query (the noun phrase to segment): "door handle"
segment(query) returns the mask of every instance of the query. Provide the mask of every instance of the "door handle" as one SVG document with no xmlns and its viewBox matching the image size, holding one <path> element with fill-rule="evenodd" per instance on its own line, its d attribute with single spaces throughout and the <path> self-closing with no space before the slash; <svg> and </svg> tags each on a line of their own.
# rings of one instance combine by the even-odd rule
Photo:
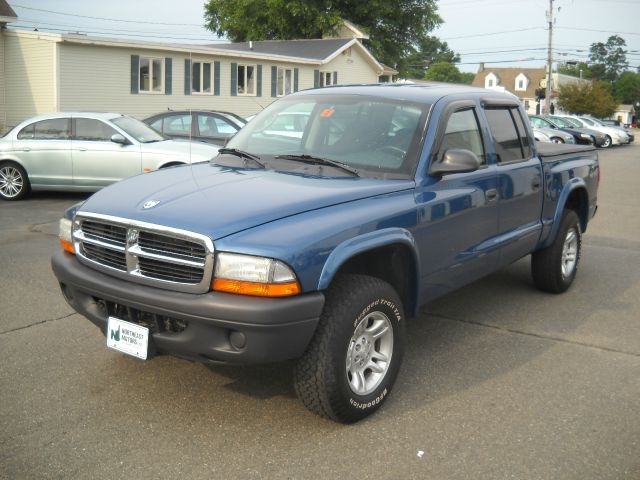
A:
<svg viewBox="0 0 640 480">
<path fill-rule="evenodd" d="M 487 203 L 494 202 L 497 200 L 498 193 L 496 189 L 487 189 L 485 193 Z"/>
<path fill-rule="evenodd" d="M 89 150 L 86 148 L 81 148 L 83 147 L 77 149 L 80 151 L 84 151 L 82 152 Z"/>
<path fill-rule="evenodd" d="M 531 185 L 534 190 L 535 190 L 539 189 L 541 186 L 541 181 L 540 177 L 536 177 L 532 180 Z"/>
<path fill-rule="evenodd" d="M 30 147 L 24 147 L 23 150 L 24 152 L 28 152 L 32 150 L 31 149 Z"/>
</svg>

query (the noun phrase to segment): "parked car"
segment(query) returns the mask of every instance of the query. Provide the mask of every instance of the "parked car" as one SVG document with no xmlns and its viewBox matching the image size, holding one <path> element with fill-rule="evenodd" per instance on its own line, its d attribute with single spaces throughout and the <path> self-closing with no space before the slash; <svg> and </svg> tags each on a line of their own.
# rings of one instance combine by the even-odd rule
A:
<svg viewBox="0 0 640 480">
<path fill-rule="evenodd" d="M 545 133 L 542 130 L 535 127 L 532 127 L 532 131 L 534 136 L 535 141 L 549 143 L 559 143 L 557 142 L 552 142 L 551 138 Z"/>
<path fill-rule="evenodd" d="M 635 136 L 632 130 L 623 126 L 613 125 L 608 125 L 601 121 L 591 117 L 580 116 L 579 119 L 591 126 L 605 127 L 609 128 L 613 128 L 625 133 L 628 138 L 628 143 L 633 143 Z"/>
<path fill-rule="evenodd" d="M 592 145 L 601 146 L 604 142 L 605 136 L 595 131 L 588 131 L 581 128 L 579 129 L 572 125 L 562 120 L 556 121 L 548 117 L 544 117 L 536 115 L 529 115 L 530 123 L 537 128 L 549 128 L 556 131 L 568 133 L 574 137 L 574 143 L 584 145 Z"/>
<path fill-rule="evenodd" d="M 574 136 L 571 134 L 562 130 L 549 127 L 538 127 L 532 124 L 534 135 L 542 134 L 547 138 L 549 142 L 553 143 L 564 144 L 575 144 L 576 142 Z M 537 136 L 535 140 L 538 140 Z"/>
<path fill-rule="evenodd" d="M 205 142 L 221 146 L 247 123 L 242 117 L 229 112 L 202 110 L 185 110 L 181 111 L 169 111 L 153 115 L 143 120 L 147 124 L 164 135 L 174 139 L 178 139 Z"/>
<path fill-rule="evenodd" d="M 552 116 L 552 118 L 561 118 L 579 127 L 588 128 L 600 132 L 605 135 L 605 140 L 601 148 L 608 148 L 614 145 L 620 145 L 629 143 L 629 139 L 626 133 L 615 128 L 599 126 L 592 122 L 588 122 L 577 116 L 561 115 L 563 116 Z"/>
<path fill-rule="evenodd" d="M 376 411 L 391 394 L 406 344 L 405 324 L 428 302 L 531 254 L 533 284 L 545 292 L 560 293 L 569 289 L 579 269 L 582 235 L 596 211 L 599 170 L 596 148 L 535 142 L 520 101 L 509 94 L 447 84 L 425 86 L 369 85 L 343 86 L 297 92 L 272 103 L 241 130 L 213 162 L 135 177 L 108 187 L 66 211 L 59 224 L 61 249 L 52 257 L 52 267 L 67 303 L 99 328 L 107 341 L 94 342 L 140 359 L 166 354 L 209 364 L 253 364 L 297 359 L 293 374 L 296 394 L 312 412 L 342 422 L 354 422 Z M 309 111 L 302 136 L 271 132 L 297 132 L 299 116 L 279 113 Z M 290 122 L 271 130 L 275 118 Z M 505 291 L 494 291 L 496 302 L 504 298 Z M 565 302 L 581 302 L 577 294 Z M 241 414 L 228 405 L 227 414 Z"/>
<path fill-rule="evenodd" d="M 7 200 L 20 200 L 31 190 L 51 190 L 96 191 L 105 186 L 127 177 L 169 166 L 206 161 L 217 155 L 218 149 L 211 145 L 172 141 L 155 131 L 139 120 L 116 113 L 83 113 L 57 113 L 35 117 L 21 123 L 0 139 L 0 198 Z"/>
</svg>

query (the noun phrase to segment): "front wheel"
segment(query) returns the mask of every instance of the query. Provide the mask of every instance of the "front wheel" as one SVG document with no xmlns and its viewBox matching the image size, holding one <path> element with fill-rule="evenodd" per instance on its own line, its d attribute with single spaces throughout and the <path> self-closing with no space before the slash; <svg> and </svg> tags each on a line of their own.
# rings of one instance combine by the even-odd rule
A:
<svg viewBox="0 0 640 480">
<path fill-rule="evenodd" d="M 552 143 L 560 144 L 564 144 L 565 143 L 563 139 L 559 137 L 552 137 L 551 139 Z"/>
<path fill-rule="evenodd" d="M 30 190 L 30 183 L 26 171 L 18 164 L 11 162 L 0 163 L 0 197 L 4 200 L 13 201 L 22 199 Z"/>
<path fill-rule="evenodd" d="M 566 210 L 563 215 L 558 233 L 552 244 L 548 247 L 532 254 L 531 264 L 534 283 L 539 290 L 554 293 L 562 293 L 570 287 L 576 275 L 581 254 L 581 229 L 577 213 L 572 210 Z"/>
<path fill-rule="evenodd" d="M 305 353 L 294 368 L 294 384 L 297 395 L 308 409 L 317 414 L 344 423 L 355 422 L 375 412 L 382 404 L 389 394 L 397 376 L 403 356 L 405 337 L 405 318 L 401 302 L 395 290 L 386 282 L 368 275 L 340 275 L 326 292 L 326 303 L 315 335 Z"/>
<path fill-rule="evenodd" d="M 604 142 L 602 145 L 602 148 L 607 148 L 611 147 L 612 143 L 612 140 L 610 136 L 608 135 L 606 135 Z"/>
</svg>

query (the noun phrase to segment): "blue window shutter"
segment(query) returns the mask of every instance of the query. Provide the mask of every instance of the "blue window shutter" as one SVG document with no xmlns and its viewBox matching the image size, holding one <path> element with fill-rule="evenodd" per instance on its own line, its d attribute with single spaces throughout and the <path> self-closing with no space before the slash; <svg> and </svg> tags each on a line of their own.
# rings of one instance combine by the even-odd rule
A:
<svg viewBox="0 0 640 480">
<path fill-rule="evenodd" d="M 130 73 L 131 79 L 131 94 L 139 94 L 139 55 L 131 55 L 131 75 Z"/>
<path fill-rule="evenodd" d="M 215 60 L 214 65 L 214 95 L 219 97 L 220 93 L 220 62 Z"/>
<path fill-rule="evenodd" d="M 272 65 L 271 70 L 271 96 L 276 98 L 277 94 L 277 67 Z"/>
<path fill-rule="evenodd" d="M 333 83 L 335 86 L 338 82 L 338 73 L 339 72 L 335 71 L 333 73 Z"/>
<path fill-rule="evenodd" d="M 318 88 L 320 83 L 320 71 L 318 70 L 314 70 L 314 88 Z"/>
<path fill-rule="evenodd" d="M 165 95 L 172 95 L 172 58 L 168 57 L 165 60 Z"/>
<path fill-rule="evenodd" d="M 237 63 L 231 63 L 231 79 L 230 92 L 231 96 L 237 96 L 237 85 L 238 81 L 237 76 Z"/>
<path fill-rule="evenodd" d="M 257 68 L 257 96 L 260 97 L 262 96 L 262 65 L 258 63 Z"/>
<path fill-rule="evenodd" d="M 192 63 L 190 59 L 185 59 L 184 85 L 184 94 L 186 95 L 190 95 L 191 93 L 191 81 L 192 67 L 191 63 Z"/>
<path fill-rule="evenodd" d="M 294 68 L 294 78 L 293 83 L 294 83 L 293 87 L 293 91 L 296 92 L 298 91 L 299 87 L 299 70 L 298 68 Z"/>
</svg>

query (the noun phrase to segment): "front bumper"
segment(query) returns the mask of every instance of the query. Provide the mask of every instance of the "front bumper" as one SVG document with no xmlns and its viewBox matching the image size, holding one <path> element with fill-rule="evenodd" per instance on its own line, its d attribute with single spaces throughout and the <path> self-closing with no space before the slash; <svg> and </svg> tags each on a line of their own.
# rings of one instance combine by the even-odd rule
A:
<svg viewBox="0 0 640 480">
<path fill-rule="evenodd" d="M 86 317 L 106 334 L 108 316 L 113 315 L 142 324 L 150 324 L 149 355 L 166 354 L 206 363 L 251 364 L 274 362 L 300 357 L 304 352 L 315 331 L 324 303 L 324 295 L 319 292 L 283 298 L 263 298 L 213 292 L 202 294 L 192 294 L 163 290 L 118 279 L 91 269 L 79 262 L 73 255 L 60 251 L 52 257 L 52 268 L 60 283 L 65 299 L 79 313 Z"/>
</svg>

